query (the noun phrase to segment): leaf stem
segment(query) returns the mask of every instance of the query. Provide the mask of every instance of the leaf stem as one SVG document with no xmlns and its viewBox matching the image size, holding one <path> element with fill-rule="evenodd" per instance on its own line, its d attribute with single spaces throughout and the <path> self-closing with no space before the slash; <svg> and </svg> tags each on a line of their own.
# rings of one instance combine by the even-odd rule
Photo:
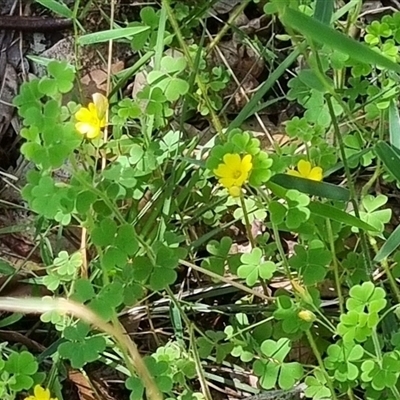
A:
<svg viewBox="0 0 400 400">
<path fill-rule="evenodd" d="M 336 252 L 334 240 L 332 226 L 331 222 L 328 217 L 327 219 L 326 217 L 326 225 L 328 236 L 329 243 L 332 256 L 334 271 L 334 275 L 335 279 L 336 289 L 339 301 L 340 314 L 344 314 L 344 300 L 341 288 L 341 285 L 339 273 L 339 268 L 336 255 Z"/>
<path fill-rule="evenodd" d="M 357 218 L 361 219 L 357 199 L 354 182 L 351 176 L 350 168 L 348 164 L 346 155 L 345 150 L 344 142 L 338 125 L 331 98 L 332 97 L 329 93 L 326 97 L 329 112 L 331 116 L 334 132 L 335 138 L 338 144 L 348 184 L 350 195 L 350 201 L 353 207 L 354 213 Z M 365 265 L 366 272 L 370 275 L 372 271 L 372 262 L 368 245 L 365 232 L 362 230 L 360 230 L 360 239 Z"/>
<path fill-rule="evenodd" d="M 322 372 L 323 372 L 327 381 L 327 384 L 331 392 L 331 397 L 333 400 L 337 400 L 337 396 L 336 396 L 331 378 L 326 370 L 320 353 L 312 334 L 310 330 L 307 330 L 306 333 L 307 338 L 311 348 L 317 360 Z"/>
</svg>

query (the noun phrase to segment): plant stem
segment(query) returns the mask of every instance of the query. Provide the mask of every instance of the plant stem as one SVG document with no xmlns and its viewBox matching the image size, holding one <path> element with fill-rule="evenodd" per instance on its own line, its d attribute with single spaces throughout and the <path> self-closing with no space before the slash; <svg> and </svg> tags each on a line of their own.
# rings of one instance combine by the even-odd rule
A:
<svg viewBox="0 0 400 400">
<path fill-rule="evenodd" d="M 251 245 L 252 249 L 256 248 L 256 244 L 251 230 L 251 226 L 247 209 L 243 195 L 242 193 L 240 196 L 241 207 L 242 207 L 245 222 L 245 226 L 248 238 Z M 259 277 L 259 280 L 265 294 L 267 295 L 268 293 L 268 288 L 263 278 Z"/>
<path fill-rule="evenodd" d="M 331 397 L 333 400 L 337 400 L 337 399 L 331 379 L 331 378 L 325 368 L 323 362 L 322 358 L 314 339 L 310 330 L 307 330 L 306 333 L 307 338 L 311 348 L 317 360 L 322 372 L 323 372 L 327 381 L 327 384 L 331 392 Z"/>
<path fill-rule="evenodd" d="M 275 242 L 277 246 L 279 254 L 282 260 L 282 263 L 287 277 L 291 282 L 291 275 L 289 263 L 286 255 L 281 242 L 280 235 L 278 228 L 275 224 L 271 222 L 273 232 L 274 236 Z"/>
<path fill-rule="evenodd" d="M 338 295 L 340 312 L 342 315 L 344 312 L 344 299 L 342 294 L 340 278 L 339 273 L 339 268 L 336 256 L 335 246 L 332 228 L 331 222 L 327 217 L 326 222 L 326 224 L 328 236 L 329 243 L 332 256 L 334 270 L 334 274 L 337 294 Z"/>
<path fill-rule="evenodd" d="M 383 360 L 381 348 L 378 335 L 375 328 L 374 328 L 371 336 L 375 351 L 378 364 L 382 369 Z M 396 400 L 400 400 L 400 393 L 397 388 L 398 387 L 394 386 L 389 388 L 393 394 Z"/>
<path fill-rule="evenodd" d="M 398 303 L 400 303 L 400 290 L 398 285 L 392 273 L 389 265 L 387 259 L 383 259 L 380 264 L 385 272 L 386 275 L 392 290 L 396 297 Z M 369 239 L 370 239 L 370 243 L 375 253 L 378 253 L 378 249 L 376 241 L 373 237 L 370 236 Z"/>
<path fill-rule="evenodd" d="M 214 109 L 211 101 L 208 95 L 206 87 L 200 77 L 196 69 L 188 47 L 185 41 L 180 28 L 170 4 L 170 0 L 162 0 L 161 2 L 162 6 L 166 9 L 167 15 L 178 41 L 185 56 L 187 62 L 190 68 L 195 74 L 195 80 L 201 92 L 208 109 L 210 113 L 212 122 L 217 132 L 220 137 L 224 137 L 222 125 Z"/>
<path fill-rule="evenodd" d="M 337 121 L 334 111 L 333 104 L 332 105 L 331 95 L 327 94 L 326 97 L 328 107 L 331 117 L 334 130 L 335 138 L 338 144 L 348 184 L 350 195 L 350 201 L 353 207 L 355 216 L 360 219 L 360 215 L 354 183 L 352 178 L 345 151 L 345 148 L 343 140 Z M 360 230 L 360 239 L 365 265 L 366 272 L 370 275 L 372 271 L 372 262 L 368 245 L 365 232 L 362 230 Z"/>
<path fill-rule="evenodd" d="M 209 276 L 213 278 L 229 284 L 245 292 L 260 298 L 267 301 L 273 301 L 275 298 L 264 294 L 259 291 L 254 290 L 236 281 L 226 277 L 220 275 L 187 261 L 180 259 L 179 262 L 182 265 Z"/>
<path fill-rule="evenodd" d="M 256 248 L 256 244 L 251 230 L 251 226 L 247 209 L 243 195 L 242 193 L 240 196 L 240 201 L 243 212 L 243 214 L 245 222 L 245 226 L 247 235 L 252 248 Z"/>
</svg>

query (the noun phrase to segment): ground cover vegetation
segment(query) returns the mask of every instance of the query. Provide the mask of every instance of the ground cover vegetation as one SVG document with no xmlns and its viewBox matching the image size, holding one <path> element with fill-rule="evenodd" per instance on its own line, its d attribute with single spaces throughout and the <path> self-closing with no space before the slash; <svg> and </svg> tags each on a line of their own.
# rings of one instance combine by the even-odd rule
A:
<svg viewBox="0 0 400 400">
<path fill-rule="evenodd" d="M 361 17 L 363 1 L 295 0 L 241 1 L 210 39 L 207 34 L 214 2 L 181 2 L 162 0 L 159 4 L 141 6 L 136 21 L 126 25 L 113 19 L 113 3 L 99 5 L 110 18 L 110 29 L 86 34 L 79 22 L 87 8 L 77 0 L 71 6 L 59 1 L 38 1 L 50 11 L 75 21 L 77 49 L 108 41 L 129 43 L 138 58 L 132 66 L 109 77 L 107 91 L 94 93 L 89 101 L 69 94 L 79 78 L 79 65 L 46 59 L 47 76 L 23 83 L 14 102 L 21 120 L 22 155 L 33 165 L 20 196 L 34 218 L 35 238 L 41 252 L 43 274 L 32 275 L 27 281 L 48 291 L 42 298 L 0 298 L 0 308 L 8 312 L 0 322 L 3 329 L 16 330 L 27 312 L 41 314 L 33 336 L 45 346 L 40 353 L 21 344 L 3 343 L 0 364 L 0 398 L 13 400 L 20 397 L 32 400 L 83 398 L 71 381 L 71 371 L 78 371 L 91 385 L 92 398 L 96 399 L 96 377 L 112 376 L 106 387 L 109 398 L 207 400 L 238 396 L 294 393 L 299 386 L 308 399 L 400 399 L 399 259 L 398 198 L 400 178 L 400 121 L 398 109 L 399 76 L 400 13 L 393 12 L 367 23 Z M 211 55 L 233 33 L 269 65 L 265 78 L 233 117 L 227 110 L 224 92 L 233 79 L 229 65 L 213 63 Z M 282 127 L 283 142 L 267 141 L 242 125 L 247 119 L 275 106 L 281 112 L 293 104 L 297 109 Z M 234 24 L 242 11 L 251 10 L 268 21 L 271 37 L 243 32 Z M 63 237 L 72 232 L 80 237 L 81 248 L 63 248 Z M 145 70 L 145 82 L 134 96 L 125 87 Z M 187 133 L 189 124 L 202 126 L 207 135 Z M 10 266 L 2 262 L 3 273 L 11 275 Z M 136 325 L 126 322 L 137 314 Z"/>
</svg>

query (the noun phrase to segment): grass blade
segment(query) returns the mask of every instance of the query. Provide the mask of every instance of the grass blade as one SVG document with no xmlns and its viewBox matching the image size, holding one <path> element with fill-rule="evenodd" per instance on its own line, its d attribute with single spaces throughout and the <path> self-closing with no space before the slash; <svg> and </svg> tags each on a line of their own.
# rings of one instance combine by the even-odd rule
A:
<svg viewBox="0 0 400 400">
<path fill-rule="evenodd" d="M 129 27 L 109 30 L 105 30 L 100 32 L 96 32 L 81 36 L 78 40 L 78 45 L 85 45 L 98 43 L 124 38 L 130 39 L 131 37 L 141 33 L 148 30 L 150 27 L 143 27 L 138 26 L 134 27 Z"/>
<path fill-rule="evenodd" d="M 314 14 L 314 18 L 323 23 L 327 25 L 329 25 L 331 22 L 332 17 L 334 8 L 334 0 L 317 0 L 316 2 Z"/>
<path fill-rule="evenodd" d="M 398 109 L 396 104 L 394 100 L 391 100 L 389 108 L 389 128 L 390 140 L 390 144 L 398 149 L 400 149 L 400 118 Z"/>
<path fill-rule="evenodd" d="M 285 174 L 277 174 L 272 177 L 271 180 L 274 183 L 283 187 L 287 189 L 295 189 L 299 191 L 310 195 L 314 195 L 325 198 L 334 200 L 343 201 L 348 201 L 350 197 L 349 190 L 345 188 L 328 183 L 324 182 L 319 182 L 311 180 L 298 177 L 292 176 Z"/>
<path fill-rule="evenodd" d="M 376 255 L 373 261 L 376 262 L 380 262 L 386 258 L 394 252 L 400 245 L 400 226 L 396 226 L 398 227 L 394 230 L 386 241 Z"/>
<path fill-rule="evenodd" d="M 251 99 L 245 106 L 231 123 L 228 127 L 228 131 L 241 126 L 243 122 L 251 116 L 257 111 L 259 111 L 258 104 L 263 98 L 263 97 L 271 88 L 276 82 L 285 72 L 297 58 L 301 53 L 300 49 L 296 49 L 287 57 L 282 62 L 270 75 L 266 81 L 264 82 Z"/>
<path fill-rule="evenodd" d="M 394 71 L 400 74 L 400 65 L 392 61 L 388 58 L 367 46 L 341 33 L 319 21 L 298 11 L 287 7 L 281 16 L 282 22 L 299 32 L 303 35 L 310 38 L 318 43 L 327 45 L 341 52 L 350 56 L 354 59 L 364 63 L 381 66 L 390 71 Z"/>
<path fill-rule="evenodd" d="M 376 155 L 383 163 L 387 169 L 389 173 L 393 175 L 398 182 L 400 182 L 400 157 L 398 153 L 390 145 L 383 141 L 379 141 L 375 146 L 374 150 Z"/>
<path fill-rule="evenodd" d="M 72 18 L 73 16 L 73 12 L 62 2 L 54 0 L 36 0 L 36 2 L 40 4 L 55 13 L 67 18 Z"/>
<path fill-rule="evenodd" d="M 376 231 L 376 229 L 367 223 L 352 215 L 328 204 L 324 204 L 319 202 L 311 202 L 308 207 L 313 214 L 327 218 L 328 218 L 334 221 L 339 222 L 352 227 L 356 227 L 363 230 L 368 231 Z"/>
</svg>

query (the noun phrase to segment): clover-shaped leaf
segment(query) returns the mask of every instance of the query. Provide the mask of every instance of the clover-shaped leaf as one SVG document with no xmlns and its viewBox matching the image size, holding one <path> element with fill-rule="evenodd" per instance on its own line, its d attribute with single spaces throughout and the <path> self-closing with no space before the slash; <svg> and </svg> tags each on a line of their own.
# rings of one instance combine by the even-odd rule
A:
<svg viewBox="0 0 400 400">
<path fill-rule="evenodd" d="M 212 256 L 206 258 L 202 263 L 202 267 L 212 271 L 220 275 L 224 274 L 225 263 L 226 263 L 232 244 L 232 239 L 229 237 L 223 237 L 220 242 L 214 240 L 210 241 L 207 245 L 207 250 Z"/>
<path fill-rule="evenodd" d="M 382 358 L 382 363 L 371 359 L 364 361 L 361 367 L 362 372 L 361 377 L 362 381 L 367 382 L 371 382 L 372 387 L 376 390 L 381 391 L 385 388 L 393 387 L 397 384 L 400 373 L 400 363 L 397 353 L 385 353 Z"/>
<path fill-rule="evenodd" d="M 264 355 L 268 357 L 268 360 L 256 360 L 253 365 L 254 373 L 260 377 L 260 385 L 265 389 L 272 389 L 278 383 L 279 387 L 285 390 L 292 388 L 296 382 L 303 376 L 303 369 L 302 365 L 296 362 L 288 363 L 283 363 L 290 350 L 290 340 L 286 338 L 282 338 L 277 341 L 271 340 L 264 341 L 261 345 L 261 350 Z"/>
<path fill-rule="evenodd" d="M 13 375 L 14 381 L 11 381 L 10 388 L 15 391 L 27 390 L 31 388 L 34 382 L 32 377 L 38 370 L 38 364 L 34 356 L 30 352 L 26 351 L 23 351 L 19 353 L 12 353 L 8 359 L 5 363 L 5 368 L 7 372 Z"/>
<path fill-rule="evenodd" d="M 89 303 L 89 307 L 98 315 L 107 321 L 110 320 L 115 312 L 115 309 L 122 304 L 124 296 L 123 285 L 119 282 L 115 281 L 111 283 L 106 285 L 105 285 L 94 299 Z"/>
<path fill-rule="evenodd" d="M 351 342 L 355 340 L 360 343 L 366 341 L 371 334 L 374 327 L 378 324 L 379 318 L 378 314 L 374 313 L 368 314 L 364 312 L 359 312 L 354 310 L 350 310 L 349 312 L 340 316 L 340 322 L 337 327 L 338 334 L 342 336 L 344 342 Z"/>
<path fill-rule="evenodd" d="M 323 400 L 331 398 L 331 393 L 330 389 L 326 386 L 327 384 L 326 378 L 322 371 L 317 369 L 314 371 L 314 375 L 308 376 L 304 379 L 307 386 L 305 393 L 306 397 L 312 398 L 315 400 Z"/>
<path fill-rule="evenodd" d="M 71 256 L 65 251 L 61 251 L 58 255 L 54 260 L 53 264 L 57 269 L 57 273 L 61 275 L 73 275 L 76 271 L 82 264 L 82 256 L 80 252 L 74 252 Z"/>
<path fill-rule="evenodd" d="M 233 153 L 237 153 L 250 154 L 254 156 L 260 153 L 260 142 L 258 139 L 251 137 L 250 133 L 239 129 L 234 129 L 228 133 L 228 143 L 230 143 L 234 146 L 232 150 Z"/>
<path fill-rule="evenodd" d="M 389 222 L 391 218 L 392 213 L 391 209 L 378 210 L 378 209 L 387 203 L 387 196 L 381 194 L 375 197 L 371 195 L 365 196 L 362 200 L 362 204 L 365 210 L 366 211 L 360 211 L 360 218 L 375 228 L 376 228 L 376 231 L 368 232 L 372 235 L 378 235 L 382 233 L 384 229 L 385 224 Z M 352 231 L 358 232 L 358 228 L 352 227 Z"/>
<path fill-rule="evenodd" d="M 130 376 L 125 382 L 125 387 L 130 390 L 131 390 L 131 393 L 129 399 L 132 400 L 141 400 L 143 399 L 144 391 L 144 387 L 142 382 L 139 378 L 132 376 Z"/>
<path fill-rule="evenodd" d="M 243 264 L 238 268 L 237 272 L 239 277 L 247 280 L 246 281 L 247 285 L 252 286 L 256 283 L 259 278 L 266 279 L 270 279 L 273 275 L 276 270 L 276 265 L 271 261 L 263 261 L 262 250 L 258 248 L 254 248 L 249 254 L 244 254 L 240 257 Z"/>
<path fill-rule="evenodd" d="M 91 234 L 91 238 L 94 245 L 104 247 L 113 244 L 115 235 L 117 230 L 117 225 L 114 220 L 109 218 L 105 218 L 94 228 Z"/>
<path fill-rule="evenodd" d="M 327 356 L 325 359 L 325 365 L 328 370 L 333 370 L 335 378 L 340 382 L 353 381 L 357 379 L 359 372 L 357 365 L 353 362 L 359 361 L 362 357 L 364 353 L 363 347 L 350 341 L 351 342 L 342 343 L 342 345 L 336 344 L 330 345 L 327 350 Z"/>
<path fill-rule="evenodd" d="M 97 360 L 106 347 L 106 340 L 101 336 L 87 337 L 90 330 L 90 327 L 80 321 L 76 326 L 70 326 L 65 328 L 64 333 L 64 337 L 68 340 L 59 345 L 58 350 L 60 356 L 70 360 L 71 364 L 74 368 L 82 368 L 85 364 Z"/>
<path fill-rule="evenodd" d="M 257 187 L 268 181 L 272 175 L 271 171 L 271 167 L 273 163 L 272 159 L 268 155 L 265 151 L 261 151 L 252 158 L 253 167 L 249 179 L 249 183 L 253 186 Z"/>
<path fill-rule="evenodd" d="M 57 83 L 58 89 L 60 93 L 68 93 L 73 87 L 73 82 L 75 77 L 75 73 L 73 67 L 66 62 L 62 61 L 51 61 L 48 65 L 48 71 L 51 76 L 53 76 Z"/>
<path fill-rule="evenodd" d="M 312 285 L 323 280 L 327 272 L 327 267 L 331 261 L 331 252 L 323 248 L 317 248 L 307 249 L 303 246 L 297 245 L 295 248 L 295 255 L 290 258 L 289 262 L 291 266 L 297 269 L 303 278 L 305 285 Z"/>
<path fill-rule="evenodd" d="M 366 307 L 369 311 L 377 313 L 385 308 L 386 304 L 385 296 L 385 292 L 383 288 L 377 287 L 373 284 L 375 283 L 368 281 L 370 282 L 365 282 L 361 285 L 356 285 L 351 288 L 349 293 L 351 297 L 347 300 L 346 305 L 348 310 L 354 310 L 360 312 L 365 311 Z"/>
<path fill-rule="evenodd" d="M 233 343 L 227 342 L 223 342 L 227 335 L 223 332 L 217 331 L 205 331 L 206 337 L 201 337 L 197 339 L 197 343 L 199 355 L 202 358 L 206 358 L 211 355 L 215 350 L 216 354 L 216 359 L 219 364 L 230 354 L 234 347 Z"/>
</svg>

